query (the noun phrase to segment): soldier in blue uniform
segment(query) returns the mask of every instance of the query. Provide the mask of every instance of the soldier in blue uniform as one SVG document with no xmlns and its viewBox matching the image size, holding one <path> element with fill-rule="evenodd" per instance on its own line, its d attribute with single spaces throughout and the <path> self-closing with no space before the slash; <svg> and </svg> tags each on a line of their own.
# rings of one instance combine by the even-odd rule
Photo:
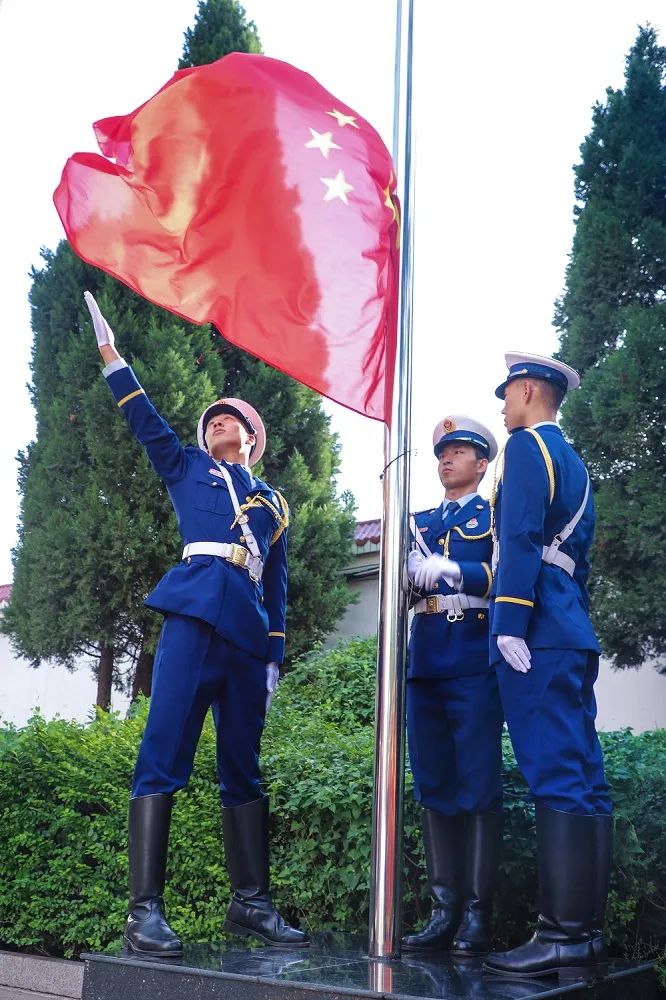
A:
<svg viewBox="0 0 666 1000">
<path fill-rule="evenodd" d="M 432 440 L 446 499 L 436 509 L 417 515 L 412 525 L 413 546 L 408 561 L 408 577 L 419 591 L 414 610 L 409 649 L 407 693 L 407 717 L 409 748 L 416 797 L 423 807 L 423 834 L 428 876 L 434 904 L 430 920 L 422 930 L 403 937 L 404 950 L 449 950 L 458 955 L 475 955 L 489 951 L 492 896 L 501 839 L 501 734 L 503 719 L 496 679 L 488 660 L 488 598 L 492 582 L 491 567 L 492 546 L 489 503 L 478 495 L 478 485 L 498 450 L 493 435 L 483 425 L 464 415 L 452 415 L 437 423 Z"/>
<path fill-rule="evenodd" d="M 539 915 L 536 933 L 526 945 L 488 957 L 486 970 L 512 976 L 550 975 L 595 977 L 604 971 L 606 960 L 602 932 L 611 860 L 611 804 L 605 779 L 602 753 L 595 727 L 596 707 L 593 688 L 597 675 L 600 648 L 588 614 L 588 556 L 594 529 L 593 499 L 587 470 L 556 424 L 556 415 L 567 390 L 580 385 L 576 371 L 548 357 L 517 353 L 505 355 L 509 374 L 495 394 L 504 400 L 505 423 L 510 435 L 505 451 L 503 472 L 494 498 L 495 570 L 491 604 L 491 661 L 496 667 L 502 702 L 517 761 L 535 799 L 538 852 Z"/>
<path fill-rule="evenodd" d="M 182 944 L 165 919 L 163 894 L 173 794 L 187 784 L 205 716 L 211 706 L 217 731 L 217 758 L 226 860 L 233 892 L 224 927 L 231 932 L 254 936 L 270 945 L 308 945 L 306 934 L 288 925 L 272 903 L 269 888 L 268 801 L 262 791 L 258 761 L 261 734 L 285 649 L 288 506 L 281 495 L 250 472 L 265 450 L 265 430 L 257 412 L 241 399 L 219 399 L 204 411 L 198 425 L 198 447 L 183 447 L 172 430 L 155 409 L 129 367 L 115 349 L 113 335 L 91 294 L 86 294 L 109 389 L 170 495 L 184 545 L 181 561 L 166 573 L 145 603 L 165 616 L 155 660 L 150 710 L 133 777 L 129 814 L 130 910 L 124 935 L 127 948 L 140 955 L 182 955 Z"/>
</svg>

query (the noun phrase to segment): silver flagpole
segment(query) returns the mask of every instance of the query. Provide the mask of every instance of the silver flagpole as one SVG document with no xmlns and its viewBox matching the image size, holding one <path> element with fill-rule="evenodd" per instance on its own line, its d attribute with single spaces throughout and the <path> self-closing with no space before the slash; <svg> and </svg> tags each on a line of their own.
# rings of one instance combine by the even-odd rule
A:
<svg viewBox="0 0 666 1000">
<path fill-rule="evenodd" d="M 413 216 L 414 189 L 413 170 L 413 141 L 411 116 L 413 0 L 397 0 L 395 87 L 393 154 L 402 211 L 398 335 L 390 427 L 386 432 L 380 572 L 373 819 L 371 857 L 369 958 L 384 959 L 398 956 L 400 939 L 403 818 L 405 702 L 405 673 L 407 638 L 407 600 L 402 588 L 402 576 L 408 548 L 408 518 L 411 429 L 411 383 Z"/>
</svg>

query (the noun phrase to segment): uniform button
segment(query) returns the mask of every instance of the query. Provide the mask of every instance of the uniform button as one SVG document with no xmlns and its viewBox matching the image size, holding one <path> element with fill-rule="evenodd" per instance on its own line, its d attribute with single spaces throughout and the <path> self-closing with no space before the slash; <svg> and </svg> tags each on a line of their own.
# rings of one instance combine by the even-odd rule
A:
<svg viewBox="0 0 666 1000">
<path fill-rule="evenodd" d="M 438 583 L 434 583 L 434 589 L 438 589 L 439 585 Z"/>
<path fill-rule="evenodd" d="M 438 541 L 439 544 L 443 546 L 445 544 L 445 540 L 444 538 L 440 538 Z"/>
<path fill-rule="evenodd" d="M 240 542 L 243 543 L 247 540 L 246 539 L 244 535 L 241 535 L 240 538 Z"/>
<path fill-rule="evenodd" d="M 485 620 L 485 616 L 486 617 L 484 613 L 479 613 L 477 617 L 478 617 L 479 620 Z"/>
<path fill-rule="evenodd" d="M 217 484 L 216 482 L 212 482 L 211 484 L 214 488 L 215 486 L 216 488 Z"/>
</svg>

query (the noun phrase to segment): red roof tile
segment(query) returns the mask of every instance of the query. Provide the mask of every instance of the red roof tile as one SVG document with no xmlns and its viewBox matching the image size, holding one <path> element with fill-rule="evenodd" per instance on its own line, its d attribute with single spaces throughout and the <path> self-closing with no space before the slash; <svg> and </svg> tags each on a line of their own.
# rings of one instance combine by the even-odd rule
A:
<svg viewBox="0 0 666 1000">
<path fill-rule="evenodd" d="M 381 528 L 381 519 L 365 520 L 357 522 L 354 534 L 354 542 L 356 546 L 361 547 L 369 542 L 374 544 L 378 544 L 380 540 Z"/>
</svg>

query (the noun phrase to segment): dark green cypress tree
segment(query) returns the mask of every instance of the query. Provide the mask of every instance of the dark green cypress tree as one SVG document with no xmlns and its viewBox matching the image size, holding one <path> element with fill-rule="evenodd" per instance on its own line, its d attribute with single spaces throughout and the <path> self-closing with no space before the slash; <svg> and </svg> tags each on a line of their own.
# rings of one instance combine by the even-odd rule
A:
<svg viewBox="0 0 666 1000">
<path fill-rule="evenodd" d="M 594 483 L 597 509 L 597 528 L 591 578 L 592 610 L 605 652 L 619 666 L 634 666 L 653 659 L 662 670 L 666 667 L 666 611 L 661 597 L 666 578 L 663 559 L 666 525 L 666 281 L 666 52 L 652 27 L 642 28 L 627 58 L 624 88 L 607 91 L 606 101 L 593 109 L 592 129 L 581 146 L 581 161 L 575 168 L 576 228 L 564 295 L 556 306 L 555 322 L 560 334 L 560 357 L 582 372 L 582 388 L 568 397 L 563 412 L 563 426 L 588 465 Z"/>
<path fill-rule="evenodd" d="M 201 409 L 213 398 L 223 377 L 220 357 L 210 349 L 211 333 L 205 328 L 193 327 L 152 306 L 119 283 L 80 261 L 63 241 L 55 253 L 44 253 L 45 269 L 34 273 L 31 296 L 33 332 L 32 391 L 37 417 L 37 439 L 20 457 L 21 515 L 11 602 L 4 617 L 3 628 L 12 638 L 16 650 L 36 665 L 48 658 L 71 666 L 74 659 L 86 654 L 97 659 L 98 705 L 108 707 L 112 683 L 126 688 L 136 680 L 141 689 L 149 688 L 151 665 L 160 618 L 143 606 L 144 597 L 178 556 L 178 531 L 167 495 L 129 431 L 101 377 L 99 357 L 82 291 L 92 290 L 116 335 L 120 351 L 133 365 L 154 402 L 182 438 L 191 441 Z M 138 662 L 144 675 L 135 676 L 134 667 Z"/>
<path fill-rule="evenodd" d="M 255 23 L 247 20 L 244 8 L 235 0 L 199 0 L 194 26 L 186 30 L 183 55 L 179 63 L 179 69 L 211 63 L 231 52 L 261 53 L 261 45 Z"/>
</svg>

